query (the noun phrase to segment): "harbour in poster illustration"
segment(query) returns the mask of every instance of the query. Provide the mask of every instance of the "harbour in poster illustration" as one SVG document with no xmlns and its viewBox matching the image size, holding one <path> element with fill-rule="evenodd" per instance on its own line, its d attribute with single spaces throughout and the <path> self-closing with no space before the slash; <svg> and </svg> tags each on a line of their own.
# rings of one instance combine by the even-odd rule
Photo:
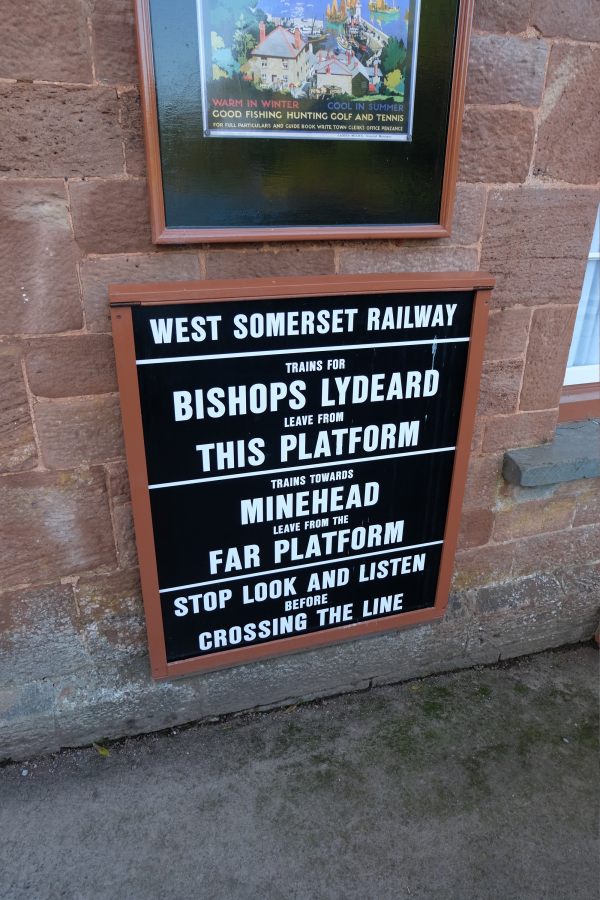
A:
<svg viewBox="0 0 600 900">
<path fill-rule="evenodd" d="M 312 0 L 308 2 L 289 0 L 238 0 L 197 0 L 201 65 L 204 133 L 208 137 L 263 137 L 411 141 L 419 30 L 420 0 Z"/>
</svg>

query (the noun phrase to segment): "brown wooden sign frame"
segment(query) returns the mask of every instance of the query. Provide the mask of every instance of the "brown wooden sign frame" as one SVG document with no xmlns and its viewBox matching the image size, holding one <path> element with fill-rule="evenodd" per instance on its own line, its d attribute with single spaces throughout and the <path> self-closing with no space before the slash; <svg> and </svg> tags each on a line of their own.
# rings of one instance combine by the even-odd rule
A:
<svg viewBox="0 0 600 900">
<path fill-rule="evenodd" d="M 444 238 L 450 236 L 457 181 L 461 132 L 464 107 L 471 28 L 475 0 L 461 0 L 458 16 L 444 164 L 439 221 L 429 224 L 335 225 L 272 227 L 169 227 L 166 222 L 157 103 L 157 86 L 154 62 L 149 0 L 134 0 L 139 62 L 141 105 L 144 125 L 152 239 L 157 244 L 214 243 L 224 242 L 351 239 L 364 240 L 410 238 Z"/>
<path fill-rule="evenodd" d="M 111 313 L 124 432 L 152 673 L 158 679 L 227 667 L 432 621 L 441 618 L 448 601 L 477 404 L 490 296 L 495 280 L 486 273 L 461 273 L 407 274 L 249 279 L 233 281 L 114 285 L 110 287 Z M 379 294 L 426 293 L 435 291 L 451 292 L 474 291 L 474 300 L 468 356 L 441 559 L 434 607 L 286 638 L 268 643 L 220 651 L 211 655 L 167 663 L 158 578 L 132 321 L 132 305 L 189 304 L 216 301 L 336 297 Z"/>
</svg>

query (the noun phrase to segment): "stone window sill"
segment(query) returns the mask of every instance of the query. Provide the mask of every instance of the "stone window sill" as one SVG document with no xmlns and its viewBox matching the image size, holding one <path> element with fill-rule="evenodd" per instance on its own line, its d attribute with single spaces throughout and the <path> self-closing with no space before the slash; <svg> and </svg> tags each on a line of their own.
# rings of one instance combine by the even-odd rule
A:
<svg viewBox="0 0 600 900">
<path fill-rule="evenodd" d="M 591 419 L 586 421 L 570 422 L 558 425 L 554 440 L 550 443 L 530 448 L 510 450 L 504 455 L 503 476 L 508 483 L 525 487 L 537 487 L 600 476 L 600 419 Z"/>
</svg>

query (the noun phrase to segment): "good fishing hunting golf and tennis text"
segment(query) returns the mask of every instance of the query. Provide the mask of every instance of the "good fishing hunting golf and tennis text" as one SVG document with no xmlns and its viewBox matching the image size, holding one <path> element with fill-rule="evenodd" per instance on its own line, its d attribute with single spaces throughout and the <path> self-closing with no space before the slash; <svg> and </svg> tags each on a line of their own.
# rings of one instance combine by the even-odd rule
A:
<svg viewBox="0 0 600 900">
<path fill-rule="evenodd" d="M 411 140 L 418 44 L 420 0 L 318 0 L 291 4 L 289 0 L 263 0 L 255 7 L 239 0 L 197 0 L 205 136 L 223 137 L 259 137 L 397 140 Z"/>
</svg>

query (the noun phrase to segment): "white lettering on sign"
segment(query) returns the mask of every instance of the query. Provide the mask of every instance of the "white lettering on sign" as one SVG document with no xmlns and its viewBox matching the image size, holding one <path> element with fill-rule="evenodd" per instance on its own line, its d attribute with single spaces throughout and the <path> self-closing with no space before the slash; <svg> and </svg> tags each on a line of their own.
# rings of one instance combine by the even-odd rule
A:
<svg viewBox="0 0 600 900">
<path fill-rule="evenodd" d="M 343 377 L 335 377 L 332 381 L 328 378 L 322 379 L 321 406 L 343 405 L 347 403 L 357 404 L 434 396 L 437 392 L 439 384 L 439 371 L 431 369 L 424 372 L 410 371 L 405 373 L 395 372 L 389 374 L 359 375 Z M 384 382 L 388 378 L 388 384 L 384 388 Z"/>
<path fill-rule="evenodd" d="M 392 423 L 336 429 L 329 431 L 319 431 L 314 439 L 302 431 L 296 434 L 282 434 L 281 439 L 281 461 L 286 462 L 292 459 L 305 460 L 359 453 L 371 453 L 411 446 L 417 446 L 419 434 L 419 420 L 406 422 Z"/>
<path fill-rule="evenodd" d="M 296 593 L 295 583 L 297 578 L 295 576 L 282 579 L 273 579 L 268 582 L 258 582 L 250 588 L 247 584 L 242 587 L 242 602 L 244 605 L 262 602 L 266 600 L 273 600 L 295 595 Z"/>
<path fill-rule="evenodd" d="M 346 567 L 336 569 L 326 570 L 322 572 L 315 572 L 311 573 L 308 583 L 308 591 L 327 589 L 343 586 L 349 583 L 350 577 L 350 570 Z"/>
<path fill-rule="evenodd" d="M 210 316 L 178 317 L 158 318 L 149 320 L 153 340 L 155 344 L 171 344 L 173 340 L 177 343 L 200 342 L 207 340 L 217 341 L 219 337 L 219 324 L 223 318 L 220 314 Z"/>
<path fill-rule="evenodd" d="M 203 593 L 193 594 L 187 596 L 177 597 L 173 602 L 175 616 L 180 617 L 186 616 L 190 613 L 197 615 L 203 612 L 211 612 L 216 610 L 225 608 L 226 604 L 230 601 L 233 595 L 231 590 L 226 587 L 217 591 L 207 591 Z"/>
<path fill-rule="evenodd" d="M 240 571 L 244 569 L 257 568 L 260 566 L 260 549 L 258 545 L 253 544 L 243 546 L 239 551 L 237 547 L 231 547 L 227 549 L 216 549 L 209 551 L 209 557 L 210 573 L 215 574 L 219 572 L 227 573 L 233 571 Z"/>
<path fill-rule="evenodd" d="M 451 326 L 457 307 L 457 303 L 451 304 L 423 305 L 377 308 L 369 308 L 367 315 L 367 331 L 397 330 L 404 329 Z"/>
<path fill-rule="evenodd" d="M 254 338 L 294 336 L 336 333 L 351 333 L 354 329 L 354 322 L 358 309 L 338 309 L 336 310 L 310 310 L 264 313 L 253 313 L 249 315 L 241 313 L 234 316 L 233 321 L 234 325 L 233 336 L 239 340 Z"/>
<path fill-rule="evenodd" d="M 241 500 L 241 524 L 245 525 L 281 519 L 290 519 L 375 505 L 379 498 L 380 485 L 376 482 L 370 482 L 363 484 L 347 485 L 293 493 Z"/>
<path fill-rule="evenodd" d="M 398 574 L 404 575 L 425 570 L 426 553 L 422 553 L 409 556 L 403 556 L 366 563 L 360 563 L 358 581 L 363 582 L 394 577 Z"/>
<path fill-rule="evenodd" d="M 383 615 L 392 612 L 401 612 L 403 605 L 403 593 L 397 593 L 397 594 L 374 598 L 371 600 L 364 600 L 363 605 L 362 614 L 364 618 Z"/>
<path fill-rule="evenodd" d="M 375 547 L 401 543 L 404 529 L 404 520 L 384 523 L 326 532 L 311 535 L 306 538 L 277 539 L 274 543 L 274 561 L 277 564 L 286 560 L 291 562 L 343 553 L 349 550 L 354 552 Z"/>
<path fill-rule="evenodd" d="M 251 438 L 247 443 L 243 440 L 202 444 L 196 445 L 196 449 L 201 455 L 202 469 L 206 472 L 211 471 L 213 463 L 219 471 L 228 469 L 239 468 L 249 465 L 254 467 L 262 465 L 265 460 L 265 441 L 261 438 Z"/>
<path fill-rule="evenodd" d="M 316 611 L 320 627 L 329 626 L 351 621 L 353 617 L 353 605 L 350 603 Z"/>
<path fill-rule="evenodd" d="M 283 403 L 293 410 L 302 409 L 306 403 L 306 383 L 297 379 L 289 384 L 282 382 L 275 382 L 268 384 L 237 385 L 224 388 L 216 386 L 207 389 L 181 390 L 173 392 L 174 421 L 201 420 L 208 416 L 210 418 L 271 412 L 276 412 Z"/>
<path fill-rule="evenodd" d="M 201 652 L 233 646 L 237 646 L 243 643 L 252 643 L 258 640 L 263 640 L 304 632 L 307 627 L 307 614 L 301 612 L 294 615 L 283 616 L 268 620 L 262 620 L 257 623 L 248 623 L 243 626 L 235 625 L 227 629 L 219 629 L 201 632 L 198 637 L 199 648 Z"/>
</svg>

